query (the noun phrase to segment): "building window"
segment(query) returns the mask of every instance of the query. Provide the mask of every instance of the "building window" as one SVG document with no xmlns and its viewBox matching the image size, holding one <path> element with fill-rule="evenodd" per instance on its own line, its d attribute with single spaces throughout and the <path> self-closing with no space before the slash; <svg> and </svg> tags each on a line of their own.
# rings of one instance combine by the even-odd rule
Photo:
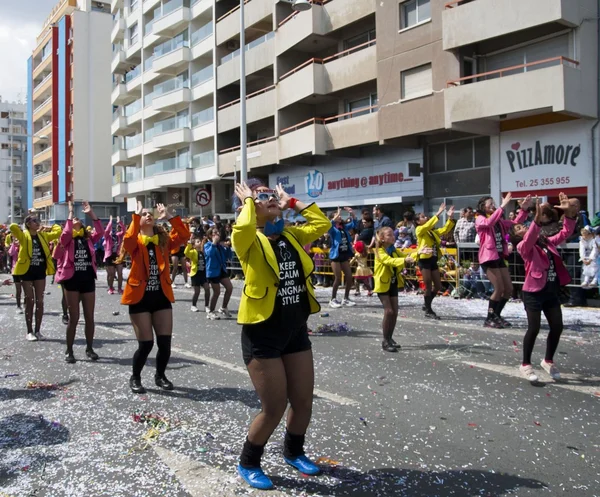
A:
<svg viewBox="0 0 600 497">
<path fill-rule="evenodd" d="M 377 111 L 373 107 L 377 105 L 378 100 L 377 97 L 377 93 L 373 93 L 366 97 L 346 102 L 346 107 L 347 119 L 356 117 L 371 113 Z M 359 111 L 360 109 L 364 109 L 363 111 Z"/>
<path fill-rule="evenodd" d="M 410 0 L 400 4 L 400 28 L 405 29 L 431 19 L 431 9 L 430 0 Z"/>
<path fill-rule="evenodd" d="M 476 168 L 490 167 L 490 141 L 489 137 L 485 136 L 472 139 L 468 139 L 438 144 L 433 144 L 428 147 L 428 172 L 431 174 L 451 172 Z"/>
<path fill-rule="evenodd" d="M 130 0 L 130 4 L 129 11 L 132 12 L 137 8 L 138 4 L 138 0 Z"/>
<path fill-rule="evenodd" d="M 138 25 L 139 24 L 135 23 L 130 27 L 129 31 L 130 35 L 130 46 L 133 46 L 138 40 Z"/>
<path fill-rule="evenodd" d="M 356 47 L 372 41 L 376 39 L 376 33 L 375 29 L 373 29 L 348 39 L 344 41 L 344 50 L 349 50 Z"/>
<path fill-rule="evenodd" d="M 430 63 L 422 66 L 404 71 L 401 74 L 401 83 L 402 87 L 401 92 L 401 99 L 410 99 L 432 94 L 432 67 Z"/>
</svg>

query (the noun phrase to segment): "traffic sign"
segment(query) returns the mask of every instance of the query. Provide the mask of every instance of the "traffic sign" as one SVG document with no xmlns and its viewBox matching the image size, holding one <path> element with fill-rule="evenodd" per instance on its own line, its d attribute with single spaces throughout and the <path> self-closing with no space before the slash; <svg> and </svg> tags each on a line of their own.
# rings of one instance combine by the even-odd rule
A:
<svg viewBox="0 0 600 497">
<path fill-rule="evenodd" d="M 196 190 L 195 194 L 195 198 L 196 204 L 200 206 L 201 207 L 205 207 L 209 205 L 212 199 L 212 197 L 211 193 L 208 189 L 204 188 L 200 188 Z"/>
</svg>

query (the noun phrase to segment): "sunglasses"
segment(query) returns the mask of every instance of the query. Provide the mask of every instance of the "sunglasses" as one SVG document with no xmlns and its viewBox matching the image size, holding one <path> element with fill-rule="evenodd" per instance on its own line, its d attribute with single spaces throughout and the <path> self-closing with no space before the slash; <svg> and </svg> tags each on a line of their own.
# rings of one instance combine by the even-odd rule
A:
<svg viewBox="0 0 600 497">
<path fill-rule="evenodd" d="M 39 224 L 39 220 L 37 218 L 33 218 L 29 220 L 29 223 L 34 223 Z"/>
<path fill-rule="evenodd" d="M 264 190 L 256 193 L 256 200 L 263 202 L 270 201 L 268 200 L 274 199 L 278 202 L 280 200 L 279 196 L 277 192 L 273 190 Z"/>
</svg>

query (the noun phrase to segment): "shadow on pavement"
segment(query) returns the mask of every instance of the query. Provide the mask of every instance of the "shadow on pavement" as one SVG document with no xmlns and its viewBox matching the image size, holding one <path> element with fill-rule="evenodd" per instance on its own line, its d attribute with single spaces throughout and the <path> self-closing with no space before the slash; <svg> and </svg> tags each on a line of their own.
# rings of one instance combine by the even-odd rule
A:
<svg viewBox="0 0 600 497">
<path fill-rule="evenodd" d="M 69 430 L 64 426 L 58 422 L 53 422 L 46 419 L 40 415 L 32 415 L 21 413 L 17 413 L 0 420 L 0 449 L 15 449 L 29 447 L 57 445 L 67 442 L 69 437 Z"/>
<path fill-rule="evenodd" d="M 175 398 L 183 398 L 200 402 L 240 402 L 250 408 L 255 409 L 261 409 L 261 404 L 254 390 L 243 389 L 232 387 L 219 387 L 204 389 L 197 389 L 186 387 L 179 387 L 176 385 L 173 391 L 168 391 L 153 389 L 146 387 L 148 391 L 154 394 Z"/>
<path fill-rule="evenodd" d="M 514 475 L 477 470 L 451 470 L 439 472 L 415 470 L 406 470 L 395 468 L 384 468 L 363 472 L 340 467 L 334 468 L 328 467 L 323 469 L 326 475 L 335 480 L 339 480 L 339 484 L 329 485 L 318 483 L 318 478 L 309 480 L 275 476 L 270 476 L 278 489 L 291 488 L 302 489 L 305 493 L 326 496 L 351 495 L 355 497 L 382 496 L 441 497 L 445 496 L 468 497 L 484 496 L 489 497 L 498 497 L 517 492 L 520 488 L 538 489 L 545 488 L 545 484 L 537 480 L 519 477 Z"/>
</svg>

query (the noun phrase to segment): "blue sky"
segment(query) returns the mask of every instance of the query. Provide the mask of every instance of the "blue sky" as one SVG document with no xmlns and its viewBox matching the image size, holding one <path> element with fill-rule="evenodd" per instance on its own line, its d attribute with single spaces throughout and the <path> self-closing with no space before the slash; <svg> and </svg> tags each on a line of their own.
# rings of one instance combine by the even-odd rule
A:
<svg viewBox="0 0 600 497">
<path fill-rule="evenodd" d="M 26 76 L 26 63 L 35 45 L 35 40 L 41 29 L 43 23 L 52 9 L 61 0 L 0 0 L 0 94 L 3 100 L 14 101 L 20 100 L 25 101 L 27 85 Z"/>
</svg>

